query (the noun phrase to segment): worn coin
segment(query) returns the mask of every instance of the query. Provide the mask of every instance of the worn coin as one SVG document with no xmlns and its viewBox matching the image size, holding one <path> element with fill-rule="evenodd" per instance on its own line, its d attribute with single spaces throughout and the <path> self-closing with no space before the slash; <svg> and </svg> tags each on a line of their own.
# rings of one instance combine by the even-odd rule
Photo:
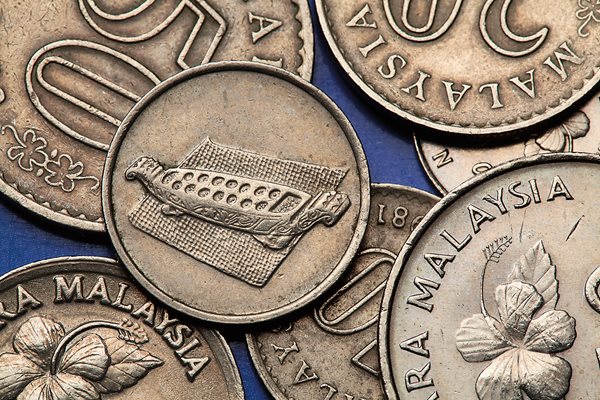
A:
<svg viewBox="0 0 600 400">
<path fill-rule="evenodd" d="M 273 396 L 278 400 L 348 399 L 383 400 L 384 396 L 380 380 L 379 362 L 377 352 L 377 324 L 383 290 L 393 263 L 404 242 L 430 208 L 440 199 L 434 196 L 416 189 L 397 185 L 383 184 L 373 184 L 371 190 L 371 208 L 366 232 L 357 256 L 337 286 L 337 290 L 308 312 L 284 326 L 272 331 L 259 332 L 247 335 L 247 341 L 254 364 L 261 378 Z"/>
<path fill-rule="evenodd" d="M 333 102 L 311 84 L 280 69 L 254 63 L 224 62 L 187 71 L 161 84 L 132 109 L 119 129 L 109 151 L 103 182 L 103 207 L 110 237 L 124 263 L 145 288 L 170 306 L 195 317 L 222 323 L 251 323 L 278 317 L 305 305 L 321 294 L 341 276 L 357 250 L 366 226 L 369 206 L 369 180 L 366 161 L 360 142 L 349 122 Z"/>
<path fill-rule="evenodd" d="M 46 260 L 20 268 L 0 278 L 0 399 L 74 399 L 87 400 L 107 398 L 124 399 L 189 399 L 240 400 L 244 398 L 240 377 L 229 347 L 218 332 L 200 327 L 150 299 L 116 261 L 94 257 L 71 257 Z"/>
<path fill-rule="evenodd" d="M 600 296 L 600 255 L 595 251 L 600 225 L 598 202 L 600 191 L 595 183 L 600 179 L 600 157 L 583 154 L 550 154 L 513 162 L 484 173 L 469 183 L 451 192 L 429 213 L 408 240 L 396 262 L 385 290 L 380 321 L 380 352 L 386 393 L 390 399 L 514 399 L 549 400 L 598 398 L 600 394 L 597 378 L 600 373 Z"/>
<path fill-rule="evenodd" d="M 600 80 L 600 48 L 596 45 L 600 39 L 600 11 L 595 1 L 573 1 L 555 0 L 545 1 L 541 7 L 538 0 L 490 0 L 466 3 L 462 0 L 436 1 L 387 0 L 377 1 L 351 0 L 317 0 L 317 10 L 322 28 L 336 58 L 354 82 L 369 96 L 390 111 L 419 124 L 447 132 L 467 134 L 493 134 L 524 128 L 540 122 L 564 110 L 587 93 Z"/>
<path fill-rule="evenodd" d="M 106 151 L 113 135 L 128 111 L 144 94 L 163 80 L 183 70 L 212 61 L 239 60 L 260 61 L 282 67 L 307 79 L 311 77 L 313 61 L 313 37 L 307 0 L 166 0 L 162 1 L 70 0 L 0 1 L 0 187 L 0 192 L 43 217 L 77 228 L 98 231 L 104 230 L 101 208 L 100 183 Z"/>
<path fill-rule="evenodd" d="M 562 122 L 543 131 L 501 142 L 497 141 L 489 141 L 476 145 L 465 143 L 458 146 L 456 142 L 445 141 L 426 136 L 415 134 L 414 139 L 421 163 L 433 183 L 442 193 L 446 193 L 463 182 L 496 166 L 511 160 L 541 154 L 564 152 L 579 152 L 596 154 L 600 153 L 600 100 L 599 96 L 594 96 L 584 106 L 568 115 Z"/>
</svg>

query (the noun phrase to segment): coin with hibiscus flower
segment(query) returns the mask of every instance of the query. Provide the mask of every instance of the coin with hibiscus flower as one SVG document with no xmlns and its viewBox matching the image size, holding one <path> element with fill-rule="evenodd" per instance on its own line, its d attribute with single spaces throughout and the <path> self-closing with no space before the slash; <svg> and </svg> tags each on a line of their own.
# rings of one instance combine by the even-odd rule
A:
<svg viewBox="0 0 600 400">
<path fill-rule="evenodd" d="M 444 194 L 463 182 L 496 166 L 511 160 L 544 154 L 565 152 L 569 153 L 574 152 L 600 154 L 600 93 L 595 93 L 581 108 L 569 112 L 548 126 L 540 126 L 519 136 L 499 140 L 473 141 L 459 144 L 435 138 L 429 135 L 415 134 L 415 143 L 420 160 L 427 174 L 436 187 Z"/>
<path fill-rule="evenodd" d="M 226 342 L 216 331 L 199 327 L 149 299 L 116 262 L 106 259 L 85 257 L 77 258 L 71 257 L 44 261 L 26 266 L 0 278 L 0 400 L 29 400 L 174 399 L 240 400 L 244 397 L 237 368 Z"/>
<path fill-rule="evenodd" d="M 596 383 L 600 373 L 600 256 L 594 249 L 600 227 L 600 215 L 596 200 L 600 194 L 598 187 L 589 183 L 600 179 L 600 156 L 580 154 L 545 154 L 492 169 L 449 193 L 425 218 L 407 242 L 394 266 L 386 287 L 380 320 L 380 361 L 386 393 L 391 400 L 404 399 L 550 400 L 600 398 L 600 388 Z"/>
</svg>

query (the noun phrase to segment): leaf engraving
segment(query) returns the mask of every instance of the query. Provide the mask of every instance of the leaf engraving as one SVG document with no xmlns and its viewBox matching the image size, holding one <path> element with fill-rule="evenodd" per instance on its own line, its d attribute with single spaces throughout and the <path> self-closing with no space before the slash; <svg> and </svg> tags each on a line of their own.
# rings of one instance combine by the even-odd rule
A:
<svg viewBox="0 0 600 400">
<path fill-rule="evenodd" d="M 528 283 L 534 286 L 536 290 L 542 297 L 544 301 L 544 306 L 539 310 L 541 314 L 551 309 L 555 309 L 558 299 L 558 282 L 556 278 L 556 266 L 552 264 L 549 254 L 547 253 L 541 240 L 540 240 L 519 259 L 514 265 L 511 273 L 508 278 L 509 282 L 519 282 Z"/>
<path fill-rule="evenodd" d="M 512 237 L 505 236 L 495 240 L 487 246 L 483 251 L 486 261 L 487 262 L 491 261 L 497 263 L 498 263 L 502 255 L 508 248 L 512 243 Z"/>
<path fill-rule="evenodd" d="M 135 345 L 116 337 L 106 338 L 105 342 L 111 361 L 105 376 L 101 381 L 95 383 L 97 390 L 102 393 L 111 393 L 118 392 L 134 385 L 152 369 L 162 365 L 163 361 L 155 357 L 148 352 Z"/>
</svg>

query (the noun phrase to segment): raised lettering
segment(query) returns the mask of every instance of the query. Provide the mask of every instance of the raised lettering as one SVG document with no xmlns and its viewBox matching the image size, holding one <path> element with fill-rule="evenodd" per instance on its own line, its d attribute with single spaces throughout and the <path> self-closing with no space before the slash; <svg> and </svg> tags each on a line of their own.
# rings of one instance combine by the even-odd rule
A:
<svg viewBox="0 0 600 400">
<path fill-rule="evenodd" d="M 369 44 L 363 47 L 360 47 L 359 50 L 363 56 L 363 57 L 367 58 L 368 56 L 373 50 L 382 45 L 387 44 L 386 40 L 384 39 L 382 35 L 379 35 L 379 36 L 376 40 Z"/>
<path fill-rule="evenodd" d="M 294 379 L 293 385 L 295 385 L 318 379 L 318 375 L 311 371 L 310 372 L 311 367 L 303 360 L 302 360 L 300 368 Z"/>
<path fill-rule="evenodd" d="M 449 153 L 449 149 L 445 148 L 440 152 L 432 156 L 432 160 L 437 161 L 437 165 L 436 166 L 438 169 L 453 162 L 453 158 L 449 156 L 450 152 Z"/>
<path fill-rule="evenodd" d="M 495 220 L 495 217 L 483 210 L 473 205 L 468 205 L 466 210 L 468 210 L 473 231 L 476 235 L 480 230 L 480 226 L 487 221 L 491 221 Z"/>
<path fill-rule="evenodd" d="M 78 302 L 82 302 L 86 300 L 83 297 L 83 287 L 82 282 L 84 279 L 84 277 L 80 275 L 73 276 L 73 279 L 70 285 L 64 276 L 55 276 L 53 279 L 55 283 L 55 296 L 54 303 L 63 303 L 73 301 Z"/>
<path fill-rule="evenodd" d="M 98 277 L 97 281 L 85 299 L 89 301 L 94 301 L 94 299 L 98 299 L 101 304 L 111 304 L 111 301 L 108 292 L 105 279 L 104 277 Z"/>
<path fill-rule="evenodd" d="M 554 201 L 556 197 L 561 196 L 565 197 L 565 199 L 569 200 L 573 200 L 573 197 L 569 191 L 567 187 L 561 178 L 557 174 L 553 179 L 549 195 L 548 196 L 547 201 Z"/>
<path fill-rule="evenodd" d="M 346 25 L 347 27 L 351 27 L 372 28 L 377 29 L 377 26 L 376 22 L 367 22 L 367 14 L 372 16 L 372 11 L 368 3 L 363 6 L 363 7 Z"/>
<path fill-rule="evenodd" d="M 508 212 L 503 199 L 503 188 L 498 188 L 500 189 L 497 189 L 496 197 L 494 197 L 490 195 L 489 194 L 484 197 L 483 196 L 483 200 L 497 207 L 501 214 L 503 215 L 507 213 Z"/>
<path fill-rule="evenodd" d="M 535 87 L 535 83 L 534 79 L 535 69 L 533 69 L 526 72 L 529 76 L 529 79 L 521 81 L 519 77 L 514 77 L 508 80 L 513 83 L 527 95 L 534 100 L 536 96 Z"/>
<path fill-rule="evenodd" d="M 430 358 L 430 353 L 428 349 L 426 349 L 425 343 L 428 339 L 429 333 L 430 332 L 426 331 L 404 341 L 400 344 L 401 349 L 426 358 Z"/>
<path fill-rule="evenodd" d="M 384 65 L 379 66 L 377 70 L 382 77 L 386 79 L 391 79 L 395 77 L 398 69 L 403 69 L 407 65 L 407 61 L 401 56 L 397 54 L 394 54 L 388 57 L 387 63 L 387 67 L 383 66 Z M 400 65 L 396 68 L 396 61 L 400 61 Z"/>
<path fill-rule="evenodd" d="M 448 97 L 449 105 L 451 110 L 455 110 L 457 106 L 463 98 L 466 93 L 472 86 L 467 84 L 462 84 L 462 90 L 459 91 L 453 90 L 454 82 L 446 81 L 442 81 L 446 89 L 447 97 Z"/>
<path fill-rule="evenodd" d="M 424 255 L 425 259 L 429 264 L 442 279 L 445 274 L 445 265 L 454 261 L 455 255 L 438 254 L 432 253 L 428 253 Z"/>
<path fill-rule="evenodd" d="M 576 65 L 579 65 L 583 63 L 583 59 L 576 55 L 571 49 L 565 41 L 560 47 L 560 49 L 564 50 L 566 53 L 558 51 L 558 50 L 554 52 L 555 62 L 550 56 L 544 61 L 544 65 L 546 65 L 549 67 L 561 77 L 562 81 L 564 81 L 568 78 L 568 74 L 564 62 L 569 62 Z"/>
<path fill-rule="evenodd" d="M 470 234 L 467 234 L 464 239 L 461 240 L 463 241 L 459 241 L 453 237 L 450 233 L 445 230 L 443 230 L 440 234 L 441 238 L 442 237 L 459 252 L 471 241 L 472 237 Z"/>
<path fill-rule="evenodd" d="M 251 25 L 258 20 L 258 31 L 252 31 L 252 42 L 255 43 L 282 26 L 284 24 L 279 20 L 275 19 L 256 15 L 249 11 L 248 18 Z"/>
<path fill-rule="evenodd" d="M 410 392 L 414 390 L 420 389 L 434 385 L 433 380 L 425 378 L 429 371 L 431 367 L 431 363 L 429 361 L 424 367 L 418 370 L 414 369 L 409 370 L 405 375 L 405 383 L 407 391 Z"/>
<path fill-rule="evenodd" d="M 30 293 L 26 289 L 20 285 L 17 285 L 17 307 L 16 314 L 20 315 L 26 312 L 28 308 L 33 309 L 40 307 L 43 304 L 38 300 Z"/>
<path fill-rule="evenodd" d="M 276 356 L 282 366 L 284 361 L 290 353 L 295 352 L 299 352 L 298 344 L 294 341 L 292 345 L 288 347 L 281 347 L 274 344 L 271 344 L 272 347 L 275 352 L 275 353 L 280 352 L 282 353 Z"/>
<path fill-rule="evenodd" d="M 414 284 L 419 290 L 420 293 L 412 295 L 407 298 L 407 304 L 415 306 L 427 311 L 431 312 L 434 308 L 433 304 L 427 303 L 424 301 L 431 299 L 433 296 L 432 292 L 429 290 L 430 288 L 435 290 L 439 289 L 440 285 L 439 283 L 423 278 L 419 277 L 414 277 Z"/>
<path fill-rule="evenodd" d="M 521 200 L 521 203 L 513 205 L 517 209 L 518 209 L 526 207 L 531 203 L 531 198 L 527 194 L 517 191 L 517 189 L 521 184 L 520 180 L 517 182 L 511 183 L 508 187 L 508 189 L 509 193 L 518 198 Z"/>
<path fill-rule="evenodd" d="M 482 93 L 485 89 L 489 89 L 492 97 L 492 102 L 491 109 L 495 109 L 502 108 L 504 107 L 501 101 L 500 102 L 499 88 L 499 84 L 497 83 L 488 83 L 490 84 L 481 85 L 479 89 L 479 93 Z"/>
<path fill-rule="evenodd" d="M 414 97 L 421 101 L 425 102 L 426 100 L 424 96 L 424 84 L 427 78 L 431 78 L 431 75 L 419 70 L 419 77 L 417 81 L 413 84 L 407 87 L 401 88 L 402 91 L 408 94 L 411 94 L 412 89 L 416 89 L 416 94 Z"/>
</svg>

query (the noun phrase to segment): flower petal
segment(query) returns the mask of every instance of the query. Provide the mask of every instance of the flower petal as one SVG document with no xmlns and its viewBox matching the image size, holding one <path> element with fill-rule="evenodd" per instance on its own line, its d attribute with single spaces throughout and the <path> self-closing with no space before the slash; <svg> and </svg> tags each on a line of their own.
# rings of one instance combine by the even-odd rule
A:
<svg viewBox="0 0 600 400">
<path fill-rule="evenodd" d="M 456 332 L 456 345 L 458 350 L 466 361 L 471 362 L 479 362 L 492 360 L 513 347 L 509 341 L 500 333 L 499 322 L 492 318 L 486 319 L 483 315 L 478 314 L 462 321 L 460 329 Z"/>
<path fill-rule="evenodd" d="M 59 367 L 59 371 L 71 374 L 79 375 L 94 381 L 99 380 L 104 377 L 110 363 L 110 359 L 108 355 L 106 347 L 100 336 L 96 334 L 88 334 L 78 340 L 67 349 L 63 356 Z"/>
<path fill-rule="evenodd" d="M 524 343 L 529 350 L 546 353 L 555 353 L 563 351 L 571 347 L 576 337 L 576 321 L 566 311 L 548 311 L 538 318 L 534 319 L 529 326 L 524 339 Z"/>
<path fill-rule="evenodd" d="M 584 112 L 580 111 L 576 111 L 562 124 L 568 134 L 570 134 L 572 138 L 579 138 L 585 136 L 588 132 L 590 128 L 590 120 Z"/>
<path fill-rule="evenodd" d="M 514 339 L 519 340 L 523 338 L 530 323 L 533 315 L 543 304 L 543 298 L 532 285 L 521 282 L 513 282 L 507 285 L 501 285 L 496 288 L 496 301 L 498 305 L 500 319 L 510 337 Z"/>
<path fill-rule="evenodd" d="M 10 353 L 5 353 L 0 356 L 0 399 L 12 399 L 26 387 L 29 383 L 43 375 L 44 371 L 28 359 L 21 355 Z"/>
<path fill-rule="evenodd" d="M 476 387 L 479 400 L 523 400 L 520 388 L 519 375 L 519 360 L 522 350 L 518 349 L 514 349 L 501 355 L 492 362 L 479 376 L 477 380 Z"/>
<path fill-rule="evenodd" d="M 49 370 L 52 356 L 61 339 L 65 334 L 63 326 L 59 323 L 49 318 L 35 316 L 31 318 L 22 325 L 17 332 L 13 340 L 13 346 L 16 352 L 25 356 L 45 370 Z"/>
<path fill-rule="evenodd" d="M 545 134 L 544 134 L 535 140 L 538 145 L 543 149 L 552 152 L 559 152 L 564 150 L 566 142 L 564 129 L 562 125 L 549 129 Z"/>
<path fill-rule="evenodd" d="M 522 351 L 522 355 L 519 366 L 519 374 L 521 381 L 522 390 L 532 399 L 539 400 L 556 400 L 564 398 L 569 390 L 572 371 L 570 364 L 565 360 L 557 356 L 529 351 Z"/>
<path fill-rule="evenodd" d="M 17 398 L 17 400 L 96 400 L 100 399 L 100 394 L 89 381 L 80 376 L 63 373 L 55 375 L 47 375 L 31 383 L 25 389 Z"/>
</svg>

